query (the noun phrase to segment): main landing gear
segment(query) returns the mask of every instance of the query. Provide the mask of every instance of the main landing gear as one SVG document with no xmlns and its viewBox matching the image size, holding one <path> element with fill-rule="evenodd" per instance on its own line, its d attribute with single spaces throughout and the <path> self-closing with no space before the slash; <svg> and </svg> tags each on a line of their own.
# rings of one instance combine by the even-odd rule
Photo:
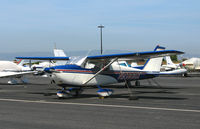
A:
<svg viewBox="0 0 200 129">
<path fill-rule="evenodd" d="M 62 90 L 57 92 L 57 97 L 61 99 L 61 98 L 72 97 L 76 97 L 83 92 L 83 89 L 81 88 L 71 88 L 67 89 L 64 87 L 63 86 Z"/>
<path fill-rule="evenodd" d="M 140 86 L 140 81 L 136 80 L 135 82 L 135 86 Z"/>
<path fill-rule="evenodd" d="M 130 88 L 131 86 L 131 82 L 129 81 L 125 81 L 125 85 L 127 88 L 129 92 L 129 100 L 137 100 L 138 98 L 133 92 L 133 90 L 132 92 Z"/>
<path fill-rule="evenodd" d="M 125 84 L 126 88 L 128 84 L 129 87 L 133 87 L 132 86 L 130 81 L 125 81 Z M 140 86 L 141 85 L 139 80 L 136 80 L 135 82 L 135 86 Z"/>
</svg>

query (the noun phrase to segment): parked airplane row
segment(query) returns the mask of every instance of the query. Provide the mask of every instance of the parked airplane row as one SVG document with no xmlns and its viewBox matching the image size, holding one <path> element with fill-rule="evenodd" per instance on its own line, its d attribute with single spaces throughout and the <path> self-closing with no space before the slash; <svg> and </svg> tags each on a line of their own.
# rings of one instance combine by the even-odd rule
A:
<svg viewBox="0 0 200 129">
<path fill-rule="evenodd" d="M 58 97 L 62 98 L 68 95 L 77 95 L 82 92 L 83 88 L 87 86 L 94 86 L 100 88 L 97 92 L 101 97 L 110 96 L 114 92 L 110 89 L 105 89 L 101 88 L 101 86 L 118 83 L 125 82 L 126 86 L 129 87 L 131 86 L 131 81 L 135 81 L 152 78 L 159 76 L 161 72 L 160 71 L 163 57 L 172 55 L 183 54 L 183 52 L 174 50 L 164 50 L 165 48 L 158 45 L 154 51 L 139 52 L 131 53 L 124 53 L 105 55 L 87 56 L 79 60 L 78 63 L 74 64 L 69 63 L 64 65 L 57 65 L 50 67 L 45 68 L 44 71 L 49 74 L 53 82 L 62 87 L 61 91 L 57 92 Z M 133 60 L 140 60 L 142 59 L 148 59 L 144 66 L 140 67 L 135 67 L 125 66 L 119 63 L 122 61 Z M 70 57 L 16 57 L 17 59 L 40 60 L 70 60 Z M 67 89 L 68 86 L 75 87 Z"/>
<path fill-rule="evenodd" d="M 110 96 L 114 92 L 110 89 L 102 89 L 101 86 L 116 83 L 125 82 L 126 86 L 129 87 L 131 86 L 131 81 L 136 81 L 135 85 L 140 85 L 139 80 L 153 78 L 158 76 L 162 74 L 182 74 L 187 71 L 181 67 L 185 65 L 183 63 L 179 64 L 174 64 L 171 60 L 169 56 L 172 55 L 182 54 L 183 52 L 178 51 L 174 50 L 165 50 L 165 48 L 157 45 L 154 51 L 141 52 L 131 53 L 125 53 L 105 55 L 89 56 L 80 59 L 76 62 L 72 61 L 72 57 L 67 57 L 63 50 L 58 49 L 54 49 L 54 57 L 15 57 L 21 61 L 16 64 L 10 61 L 0 61 L 0 78 L 5 77 L 11 78 L 8 83 L 12 84 L 23 83 L 27 83 L 27 79 L 23 75 L 32 74 L 42 70 L 43 72 L 47 73 L 54 83 L 62 87 L 62 90 L 57 93 L 58 98 L 62 98 L 68 95 L 77 95 L 82 92 L 83 88 L 86 86 L 95 86 L 99 88 L 97 92 L 101 97 Z M 47 60 L 46 62 L 42 62 L 36 65 L 23 66 L 23 60 L 29 60 L 31 65 L 31 60 Z M 143 59 L 148 59 L 143 66 L 134 65 L 129 65 L 126 61 L 136 61 Z M 164 57 L 166 57 L 167 65 L 161 66 Z M 165 68 L 164 72 L 159 70 Z M 67 89 L 68 86 L 75 87 Z M 56 60 L 56 63 L 51 61 Z M 67 59 L 70 62 L 66 63 Z"/>
</svg>

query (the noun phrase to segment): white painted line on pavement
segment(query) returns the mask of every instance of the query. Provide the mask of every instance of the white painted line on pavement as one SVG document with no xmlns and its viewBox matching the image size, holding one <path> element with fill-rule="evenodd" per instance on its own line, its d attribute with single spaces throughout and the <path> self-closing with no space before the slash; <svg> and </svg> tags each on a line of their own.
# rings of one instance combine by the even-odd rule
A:
<svg viewBox="0 0 200 129">
<path fill-rule="evenodd" d="M 102 107 L 122 108 L 137 109 L 153 110 L 171 111 L 183 112 L 187 112 L 200 113 L 200 110 L 196 110 L 184 109 L 166 108 L 164 108 L 150 107 L 134 106 L 117 105 L 113 105 L 99 104 L 92 104 L 82 103 L 78 103 L 62 102 L 53 102 L 41 100 L 37 101 L 30 100 L 26 100 L 10 99 L 0 99 L 0 101 L 18 102 L 33 103 L 49 104 L 67 105 L 71 105 L 86 106 Z"/>
</svg>

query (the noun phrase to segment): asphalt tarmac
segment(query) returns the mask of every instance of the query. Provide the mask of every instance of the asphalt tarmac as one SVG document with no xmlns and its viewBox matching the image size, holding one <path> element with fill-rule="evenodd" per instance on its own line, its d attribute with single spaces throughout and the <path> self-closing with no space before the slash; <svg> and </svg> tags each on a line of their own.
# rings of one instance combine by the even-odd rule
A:
<svg viewBox="0 0 200 129">
<path fill-rule="evenodd" d="M 31 84 L 21 85 L 7 85 L 7 79 L 0 79 L 0 129 L 200 129 L 200 77 L 161 77 L 150 80 L 145 80 L 141 81 L 141 86 L 136 87 L 132 87 L 129 89 L 125 88 L 123 83 L 115 85 L 105 86 L 114 90 L 113 95 L 108 98 L 103 99 L 99 99 L 97 93 L 96 95 L 97 88 L 87 87 L 81 95 L 77 97 L 68 97 L 65 99 L 59 99 L 56 97 L 56 93 L 60 88 L 50 84 L 49 78 L 33 77 L 28 77 Z M 139 99 L 136 100 L 129 100 L 130 93 Z"/>
</svg>

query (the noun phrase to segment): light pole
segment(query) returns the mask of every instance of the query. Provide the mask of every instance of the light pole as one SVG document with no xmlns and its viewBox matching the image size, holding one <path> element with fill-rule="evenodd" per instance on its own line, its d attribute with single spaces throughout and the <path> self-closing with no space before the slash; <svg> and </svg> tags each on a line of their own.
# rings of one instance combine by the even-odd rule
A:
<svg viewBox="0 0 200 129">
<path fill-rule="evenodd" d="M 100 36 L 101 48 L 101 56 L 103 52 L 102 39 L 102 28 L 105 28 L 103 27 L 105 26 L 101 25 L 97 27 L 100 28 Z"/>
</svg>

